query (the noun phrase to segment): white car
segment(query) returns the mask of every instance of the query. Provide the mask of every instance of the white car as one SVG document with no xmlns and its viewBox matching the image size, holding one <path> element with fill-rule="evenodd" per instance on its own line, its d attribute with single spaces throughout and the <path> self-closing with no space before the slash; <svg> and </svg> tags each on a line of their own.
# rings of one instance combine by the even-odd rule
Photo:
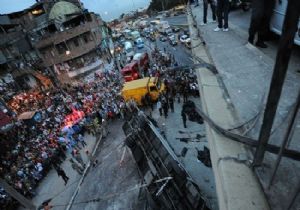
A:
<svg viewBox="0 0 300 210">
<path fill-rule="evenodd" d="M 189 36 L 185 35 L 182 35 L 180 38 L 180 42 L 182 43 L 186 43 L 191 41 Z"/>
<path fill-rule="evenodd" d="M 175 35 L 173 34 L 169 34 L 168 36 L 169 40 L 175 40 Z"/>
</svg>

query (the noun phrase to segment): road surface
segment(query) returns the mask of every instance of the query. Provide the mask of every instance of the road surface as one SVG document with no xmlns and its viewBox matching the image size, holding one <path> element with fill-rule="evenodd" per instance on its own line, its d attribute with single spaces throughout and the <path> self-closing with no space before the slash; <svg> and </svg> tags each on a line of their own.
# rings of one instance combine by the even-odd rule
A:
<svg viewBox="0 0 300 210">
<path fill-rule="evenodd" d="M 139 202 L 139 190 L 127 191 L 140 183 L 140 178 L 133 158 L 127 147 L 125 152 L 125 146 L 122 145 L 125 138 L 122 128 L 123 121 L 117 121 L 111 122 L 110 132 L 103 144 L 99 146 L 99 150 L 96 152 L 97 156 L 98 164 L 89 171 L 82 185 L 71 209 L 74 210 L 111 210 L 116 209 L 120 210 L 122 209 L 126 210 L 131 209 L 142 209 L 142 205 L 146 202 Z M 82 202 L 97 198 L 101 198 L 100 202 L 95 202 L 79 203 Z"/>
</svg>

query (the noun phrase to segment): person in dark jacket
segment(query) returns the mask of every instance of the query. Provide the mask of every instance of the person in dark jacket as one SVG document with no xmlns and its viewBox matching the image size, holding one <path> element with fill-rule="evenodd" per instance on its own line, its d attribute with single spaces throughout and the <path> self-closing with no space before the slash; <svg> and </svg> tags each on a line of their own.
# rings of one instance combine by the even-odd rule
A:
<svg viewBox="0 0 300 210">
<path fill-rule="evenodd" d="M 164 113 L 164 117 L 167 118 L 168 114 L 168 110 L 169 106 L 168 108 L 168 103 L 166 99 L 164 98 L 163 97 L 162 104 L 162 108 Z"/>
<path fill-rule="evenodd" d="M 257 42 L 255 43 L 257 47 L 263 48 L 267 48 L 267 45 L 263 42 L 267 40 L 266 39 L 270 29 L 270 23 L 273 12 L 273 10 L 275 6 L 275 0 L 253 0 L 252 3 L 252 13 L 250 25 L 249 30 L 249 35 L 248 42 L 252 44 L 254 44 L 255 35 L 257 35 Z"/>
<path fill-rule="evenodd" d="M 170 96 L 168 101 L 169 103 L 170 108 L 172 113 L 174 113 L 174 100 L 173 96 Z"/>
<path fill-rule="evenodd" d="M 69 178 L 66 174 L 65 172 L 60 166 L 54 165 L 54 167 L 57 172 L 58 176 L 62 177 L 63 181 L 64 179 L 65 185 L 66 185 L 69 179 Z"/>
<path fill-rule="evenodd" d="M 186 123 L 187 119 L 186 115 L 182 109 L 181 114 L 183 122 L 184 128 L 187 128 Z"/>
<path fill-rule="evenodd" d="M 203 23 L 200 25 L 206 25 L 207 23 L 207 17 L 208 5 L 210 5 L 212 13 L 212 18 L 213 22 L 216 22 L 216 6 L 213 0 L 203 0 Z"/>
</svg>

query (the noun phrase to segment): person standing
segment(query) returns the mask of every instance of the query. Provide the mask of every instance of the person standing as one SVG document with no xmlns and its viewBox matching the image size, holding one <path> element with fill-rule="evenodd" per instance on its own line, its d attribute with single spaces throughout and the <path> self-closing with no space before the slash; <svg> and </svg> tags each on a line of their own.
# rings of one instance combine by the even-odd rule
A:
<svg viewBox="0 0 300 210">
<path fill-rule="evenodd" d="M 162 104 L 162 108 L 164 113 L 164 117 L 167 118 L 168 114 L 168 103 L 166 99 L 164 98 L 163 97 Z"/>
<path fill-rule="evenodd" d="M 252 44 L 254 44 L 255 35 L 257 34 L 257 39 L 256 46 L 260 47 L 261 48 L 267 48 L 267 46 L 264 42 L 266 39 L 268 32 L 269 34 L 270 23 L 273 12 L 273 10 L 275 6 L 275 0 L 253 0 L 252 3 L 252 13 L 250 25 L 249 30 L 249 35 L 248 42 Z"/>
<path fill-rule="evenodd" d="M 87 144 L 84 140 L 84 137 L 80 134 L 78 134 L 78 139 L 80 143 L 81 143 L 83 147 L 87 146 Z"/>
<path fill-rule="evenodd" d="M 230 1 L 232 0 L 217 0 L 217 13 L 218 23 L 218 27 L 213 30 L 216 32 L 217 32 L 223 29 L 224 32 L 227 32 L 229 30 L 228 27 L 228 17 L 230 5 Z"/>
<path fill-rule="evenodd" d="M 183 122 L 184 128 L 187 128 L 186 123 L 187 119 L 186 115 L 182 109 L 181 114 Z"/>
<path fill-rule="evenodd" d="M 162 116 L 162 105 L 160 100 L 158 100 L 157 105 L 158 111 L 159 109 L 160 116 Z"/>
<path fill-rule="evenodd" d="M 212 13 L 212 16 L 213 22 L 216 22 L 216 6 L 214 0 L 203 0 L 203 23 L 200 25 L 206 25 L 207 23 L 207 17 L 208 5 L 210 5 Z"/>
<path fill-rule="evenodd" d="M 62 177 L 63 181 L 64 179 L 65 185 L 66 185 L 69 179 L 69 178 L 66 174 L 65 172 L 60 166 L 54 165 L 54 167 L 57 172 L 58 176 Z"/>
<path fill-rule="evenodd" d="M 76 162 L 71 158 L 72 159 L 69 159 L 70 162 L 73 169 L 77 171 L 80 175 L 82 175 L 84 171 L 84 169 L 81 165 Z"/>
<path fill-rule="evenodd" d="M 172 113 L 174 113 L 174 99 L 172 95 L 170 96 L 168 102 L 169 100 L 169 105 Z"/>
<path fill-rule="evenodd" d="M 149 106 L 153 112 L 153 104 L 151 96 L 149 92 L 145 95 L 145 99 L 147 106 Z"/>
<path fill-rule="evenodd" d="M 75 159 L 77 162 L 81 164 L 83 168 L 85 168 L 85 164 L 79 151 L 75 149 L 73 149 L 72 154 L 72 155 Z"/>
<path fill-rule="evenodd" d="M 183 89 L 183 101 L 184 103 L 187 102 L 188 98 L 189 88 L 187 83 L 186 83 Z"/>
</svg>

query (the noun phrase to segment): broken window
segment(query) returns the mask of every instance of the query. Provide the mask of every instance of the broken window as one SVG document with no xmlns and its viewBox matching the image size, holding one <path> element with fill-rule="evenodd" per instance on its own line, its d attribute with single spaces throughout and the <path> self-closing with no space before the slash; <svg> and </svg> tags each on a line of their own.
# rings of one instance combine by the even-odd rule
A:
<svg viewBox="0 0 300 210">
<path fill-rule="evenodd" d="M 89 42 L 87 34 L 84 34 L 83 37 L 84 42 L 87 43 Z"/>
<path fill-rule="evenodd" d="M 73 41 L 75 46 L 78 47 L 79 45 L 78 39 L 76 37 Z"/>
<path fill-rule="evenodd" d="M 68 50 L 65 44 L 66 43 L 61 43 L 57 45 L 56 44 L 56 48 L 59 54 L 63 54 Z"/>
</svg>

